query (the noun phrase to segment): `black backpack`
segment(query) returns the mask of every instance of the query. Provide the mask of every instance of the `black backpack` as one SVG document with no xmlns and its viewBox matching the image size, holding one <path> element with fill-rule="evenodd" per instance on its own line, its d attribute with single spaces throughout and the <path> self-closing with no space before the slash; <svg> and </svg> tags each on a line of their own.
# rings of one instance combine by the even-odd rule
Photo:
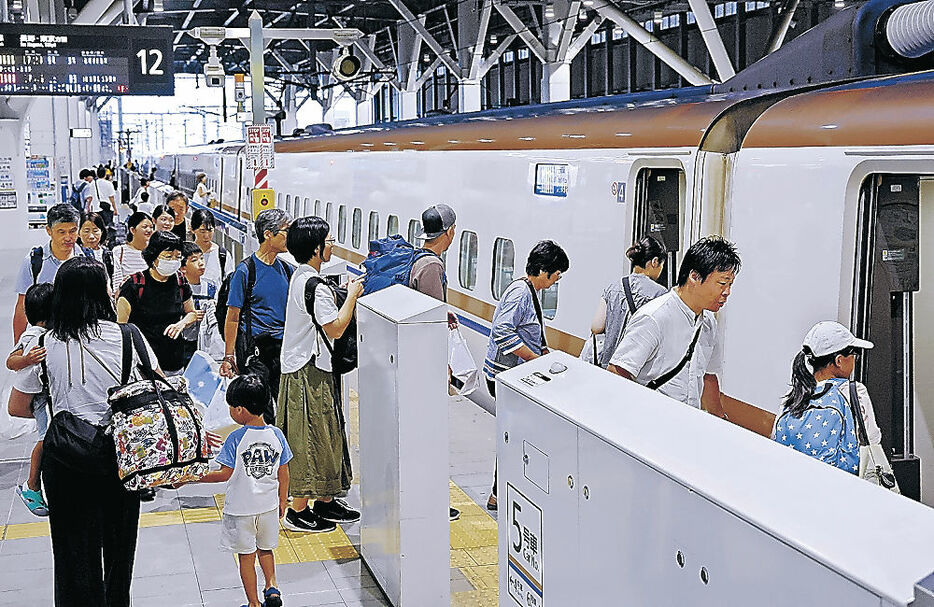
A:
<svg viewBox="0 0 934 607">
<path fill-rule="evenodd" d="M 219 332 L 222 338 L 225 338 L 224 329 L 228 307 L 227 303 L 230 290 L 230 284 L 235 271 L 223 277 L 217 296 L 217 302 L 215 312 Z M 244 308 L 241 312 L 246 314 L 246 318 L 241 317 L 241 321 L 247 329 L 248 334 L 251 330 L 252 321 L 249 304 L 256 281 L 256 267 L 254 257 L 251 255 L 242 263 L 246 264 L 248 276 L 244 301 Z M 293 270 L 289 264 L 276 259 L 275 263 L 283 265 L 290 280 Z M 226 261 L 227 251 L 221 247 L 219 257 L 223 274 L 223 266 Z"/>
<path fill-rule="evenodd" d="M 37 283 L 38 277 L 42 269 L 44 261 L 44 247 L 38 246 L 32 249 L 30 257 L 31 272 L 34 286 Z M 84 256 L 94 259 L 94 255 L 91 249 L 84 247 L 80 247 Z M 111 255 L 111 263 L 109 271 L 112 278 L 113 266 L 113 261 Z"/>
<path fill-rule="evenodd" d="M 319 284 L 323 284 L 334 293 L 337 307 L 341 307 L 347 299 L 347 289 L 319 276 L 313 276 L 306 281 L 304 298 L 306 307 L 331 356 L 331 364 L 333 373 L 340 375 L 350 372 L 357 367 L 357 332 L 356 319 L 353 317 L 342 335 L 334 341 L 333 348 L 322 327 L 315 318 L 314 313 L 315 290 Z"/>
</svg>

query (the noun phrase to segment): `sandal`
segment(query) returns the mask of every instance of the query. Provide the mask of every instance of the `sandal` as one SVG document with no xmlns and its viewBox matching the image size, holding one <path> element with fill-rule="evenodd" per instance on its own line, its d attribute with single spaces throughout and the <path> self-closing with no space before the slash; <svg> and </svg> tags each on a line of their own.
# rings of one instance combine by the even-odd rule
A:
<svg viewBox="0 0 934 607">
<path fill-rule="evenodd" d="M 28 486 L 28 482 L 24 482 L 22 486 L 16 486 L 16 492 L 21 498 L 28 509 L 36 516 L 45 517 L 49 516 L 49 509 L 40 491 L 31 490 Z"/>
<path fill-rule="evenodd" d="M 265 600 L 263 604 L 266 607 L 280 607 L 283 605 L 280 591 L 274 587 L 270 587 L 264 590 L 263 595 Z"/>
</svg>

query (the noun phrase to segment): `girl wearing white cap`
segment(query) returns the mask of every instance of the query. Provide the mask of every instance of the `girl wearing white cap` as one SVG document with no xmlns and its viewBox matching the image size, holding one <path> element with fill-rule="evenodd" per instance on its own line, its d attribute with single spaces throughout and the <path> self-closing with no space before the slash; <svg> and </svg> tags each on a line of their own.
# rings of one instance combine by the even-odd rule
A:
<svg viewBox="0 0 934 607">
<path fill-rule="evenodd" d="M 872 454 L 883 459 L 879 464 L 887 473 L 890 469 L 881 448 L 881 432 L 876 422 L 870 398 L 864 385 L 851 379 L 858 353 L 874 347 L 871 342 L 857 338 L 841 324 L 831 321 L 822 321 L 813 326 L 806 335 L 802 348 L 795 357 L 792 368 L 791 389 L 782 400 L 783 408 L 773 427 L 773 440 L 854 474 L 867 477 L 863 470 L 868 462 L 860 462 L 860 445 L 873 447 Z M 854 409 L 850 405 L 855 395 L 861 420 L 854 417 Z"/>
</svg>

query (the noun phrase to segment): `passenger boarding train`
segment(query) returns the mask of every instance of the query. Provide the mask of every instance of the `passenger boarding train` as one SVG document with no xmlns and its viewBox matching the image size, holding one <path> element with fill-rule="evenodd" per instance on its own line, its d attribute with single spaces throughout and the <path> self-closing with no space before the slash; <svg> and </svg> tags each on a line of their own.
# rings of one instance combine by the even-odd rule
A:
<svg viewBox="0 0 934 607">
<path fill-rule="evenodd" d="M 749 91 L 715 92 L 708 86 L 478 113 L 335 131 L 326 135 L 284 139 L 276 143 L 276 168 L 268 173 L 279 206 L 296 216 L 315 214 L 327 219 L 337 240 L 336 254 L 351 264 L 361 263 L 372 239 L 398 232 L 414 240 L 421 211 L 432 203 L 447 202 L 457 213 L 457 238 L 446 256 L 450 304 L 456 307 L 475 358 L 481 365 L 496 300 L 512 279 L 523 275 L 526 256 L 536 242 L 549 237 L 562 245 L 571 259 L 570 269 L 543 298 L 550 346 L 578 354 L 604 287 L 630 270 L 623 253 L 634 240 L 648 233 L 663 239 L 671 252 L 664 281 L 670 285 L 684 250 L 701 236 L 718 233 L 735 242 L 744 262 L 728 302 L 719 314 L 725 367 L 720 381 L 730 419 L 765 435 L 789 383 L 791 362 L 808 328 L 818 320 L 836 319 L 877 344 L 857 372 L 868 386 L 889 453 L 920 456 L 925 502 L 934 503 L 934 367 L 934 264 L 929 251 L 934 242 L 934 72 L 920 72 L 761 96 Z M 257 247 L 248 230 L 252 173 L 244 168 L 243 143 L 200 147 L 160 160 L 157 177 L 163 181 L 176 171 L 180 186 L 192 189 L 196 172 L 205 172 L 221 206 L 214 213 L 225 226 L 222 241 L 239 260 Z M 476 399 L 489 408 L 484 390 L 476 391 Z"/>
</svg>

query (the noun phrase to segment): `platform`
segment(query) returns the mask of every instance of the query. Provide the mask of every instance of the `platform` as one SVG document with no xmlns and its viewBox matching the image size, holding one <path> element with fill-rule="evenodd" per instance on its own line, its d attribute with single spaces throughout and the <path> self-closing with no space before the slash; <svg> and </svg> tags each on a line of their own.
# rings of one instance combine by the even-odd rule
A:
<svg viewBox="0 0 934 607">
<path fill-rule="evenodd" d="M 133 607 L 194 606 L 238 606 L 245 602 L 234 558 L 219 549 L 220 514 L 223 504 L 222 485 L 189 485 L 177 491 L 160 490 L 154 503 L 143 503 L 132 591 Z M 461 511 L 460 520 L 451 523 L 451 606 L 497 606 L 497 574 L 496 521 L 485 508 L 493 472 L 495 418 L 467 399 L 450 399 L 450 480 L 451 505 Z M 281 530 L 279 547 L 276 551 L 277 576 L 285 604 L 291 607 L 326 605 L 352 607 L 390 605 L 359 557 L 359 522 L 326 534 L 305 534 Z M 47 520 L 31 515 L 15 493 L 15 487 L 27 477 L 29 453 L 36 437 L 31 434 L 0 444 L 0 605 L 50 605 L 52 601 L 52 554 Z M 18 264 L 9 263 L 0 268 L 0 290 L 8 304 L 0 304 L 0 342 L 12 345 L 13 273 Z M 356 395 L 352 394 L 348 424 L 355 472 L 359 470 Z M 356 475 L 347 502 L 359 508 L 359 474 Z M 20 260 L 27 251 L 2 251 L 7 260 Z M 0 383 L 5 396 L 11 374 L 4 369 Z"/>
</svg>

